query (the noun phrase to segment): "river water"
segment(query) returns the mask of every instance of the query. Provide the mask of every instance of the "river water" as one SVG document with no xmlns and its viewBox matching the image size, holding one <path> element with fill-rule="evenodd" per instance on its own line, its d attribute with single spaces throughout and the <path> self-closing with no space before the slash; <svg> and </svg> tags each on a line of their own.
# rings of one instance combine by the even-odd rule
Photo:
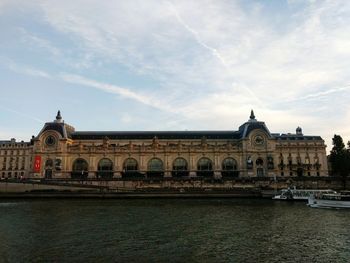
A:
<svg viewBox="0 0 350 263">
<path fill-rule="evenodd" d="M 350 211 L 308 208 L 304 203 L 292 203 L 254 199 L 154 199 L 132 200 L 76 200 L 66 199 L 64 200 L 0 200 L 0 262 L 284 262 L 350 262 Z"/>
</svg>

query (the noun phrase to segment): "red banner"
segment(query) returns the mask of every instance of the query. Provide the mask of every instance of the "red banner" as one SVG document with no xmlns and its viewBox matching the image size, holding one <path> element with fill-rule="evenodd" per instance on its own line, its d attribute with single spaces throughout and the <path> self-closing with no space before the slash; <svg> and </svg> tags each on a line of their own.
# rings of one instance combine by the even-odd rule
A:
<svg viewBox="0 0 350 263">
<path fill-rule="evenodd" d="M 41 169 L 41 156 L 35 156 L 34 163 L 34 171 L 35 173 L 39 173 Z"/>
</svg>

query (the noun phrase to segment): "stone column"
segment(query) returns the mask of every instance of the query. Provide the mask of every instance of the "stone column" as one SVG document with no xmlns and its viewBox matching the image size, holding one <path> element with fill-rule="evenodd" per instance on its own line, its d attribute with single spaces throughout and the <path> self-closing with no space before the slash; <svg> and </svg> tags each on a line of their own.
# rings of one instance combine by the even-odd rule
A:
<svg viewBox="0 0 350 263">
<path fill-rule="evenodd" d="M 93 171 L 97 170 L 96 168 L 95 161 L 95 157 L 91 155 L 89 157 L 89 167 L 88 178 L 95 178 L 96 176 L 95 172 Z"/>
<path fill-rule="evenodd" d="M 189 176 L 191 177 L 195 177 L 197 176 L 195 171 L 196 171 L 197 168 L 194 160 L 194 155 L 190 153 L 189 156 L 190 168 L 189 166 L 190 171 Z"/>
<path fill-rule="evenodd" d="M 139 168 L 140 172 L 144 172 L 144 174 L 147 170 L 147 164 L 145 162 L 145 155 L 141 153 L 140 155 L 139 164 Z"/>
<path fill-rule="evenodd" d="M 170 170 L 169 163 L 169 155 L 167 154 L 165 154 L 164 163 L 165 161 L 165 168 L 164 177 L 172 177 Z"/>
<path fill-rule="evenodd" d="M 220 169 L 219 158 L 217 154 L 215 152 L 214 157 L 214 178 L 218 179 L 222 178 L 221 172 L 219 171 Z"/>
<path fill-rule="evenodd" d="M 121 178 L 122 176 L 121 172 L 120 172 L 123 168 L 123 164 L 121 162 L 119 154 L 116 154 L 114 157 L 114 172 L 113 176 L 116 178 Z"/>
</svg>

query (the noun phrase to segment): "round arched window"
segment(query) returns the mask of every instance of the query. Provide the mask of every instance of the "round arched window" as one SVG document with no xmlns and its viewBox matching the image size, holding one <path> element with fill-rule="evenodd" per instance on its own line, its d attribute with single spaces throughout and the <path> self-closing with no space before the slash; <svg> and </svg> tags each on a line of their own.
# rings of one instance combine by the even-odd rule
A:
<svg viewBox="0 0 350 263">
<path fill-rule="evenodd" d="M 263 160 L 260 158 L 259 157 L 256 161 L 256 165 L 263 165 Z"/>
<path fill-rule="evenodd" d="M 138 165 L 136 160 L 132 158 L 127 158 L 129 159 L 126 159 L 124 163 L 123 170 L 127 172 L 128 171 L 137 171 L 138 169 Z"/>
<path fill-rule="evenodd" d="M 231 158 L 225 158 L 222 164 L 222 176 L 233 176 L 235 177 L 239 175 L 239 171 L 237 169 L 237 161 L 235 159 Z"/>
<path fill-rule="evenodd" d="M 164 174 L 164 168 L 163 163 L 160 159 L 156 158 L 152 158 L 148 163 L 148 167 L 147 176 L 152 177 L 162 177 Z"/>
<path fill-rule="evenodd" d="M 45 167 L 53 167 L 53 160 L 51 159 L 47 159 L 45 163 Z"/>
<path fill-rule="evenodd" d="M 135 178 L 137 177 L 142 178 L 145 176 L 139 170 L 138 166 L 138 162 L 134 159 L 133 158 L 129 158 L 124 161 L 122 175 L 124 177 L 128 177 Z"/>
<path fill-rule="evenodd" d="M 188 176 L 189 172 L 188 173 L 188 168 L 187 161 L 183 158 L 176 158 L 173 163 L 173 167 L 172 176 L 176 177 L 179 176 Z"/>
<path fill-rule="evenodd" d="M 197 167 L 197 175 L 200 176 L 213 176 L 212 165 L 212 161 L 210 159 L 202 157 L 198 162 Z"/>
<path fill-rule="evenodd" d="M 113 163 L 110 159 L 104 158 L 105 159 L 101 159 L 98 164 L 98 168 L 97 177 L 100 178 L 112 178 L 113 176 Z"/>
<path fill-rule="evenodd" d="M 160 159 L 156 158 L 154 158 L 150 160 L 148 164 L 148 171 L 163 171 L 163 163 Z"/>
<path fill-rule="evenodd" d="M 81 158 L 79 158 L 75 160 L 73 164 L 72 171 L 71 175 L 73 179 L 74 178 L 85 179 L 88 175 L 88 165 L 87 161 Z"/>
</svg>

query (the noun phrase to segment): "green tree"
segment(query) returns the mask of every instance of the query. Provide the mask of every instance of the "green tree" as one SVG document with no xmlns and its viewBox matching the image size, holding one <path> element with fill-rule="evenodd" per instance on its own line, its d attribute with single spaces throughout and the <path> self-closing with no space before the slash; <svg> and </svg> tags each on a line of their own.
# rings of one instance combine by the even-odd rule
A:
<svg viewBox="0 0 350 263">
<path fill-rule="evenodd" d="M 334 135 L 333 140 L 332 138 L 333 143 L 333 147 L 330 154 L 330 161 L 332 169 L 332 174 L 335 175 L 342 176 L 344 179 L 344 188 L 346 185 L 346 177 L 349 175 L 350 171 L 350 142 L 348 142 L 348 149 L 345 148 L 345 145 L 341 136 L 339 135 Z"/>
</svg>

